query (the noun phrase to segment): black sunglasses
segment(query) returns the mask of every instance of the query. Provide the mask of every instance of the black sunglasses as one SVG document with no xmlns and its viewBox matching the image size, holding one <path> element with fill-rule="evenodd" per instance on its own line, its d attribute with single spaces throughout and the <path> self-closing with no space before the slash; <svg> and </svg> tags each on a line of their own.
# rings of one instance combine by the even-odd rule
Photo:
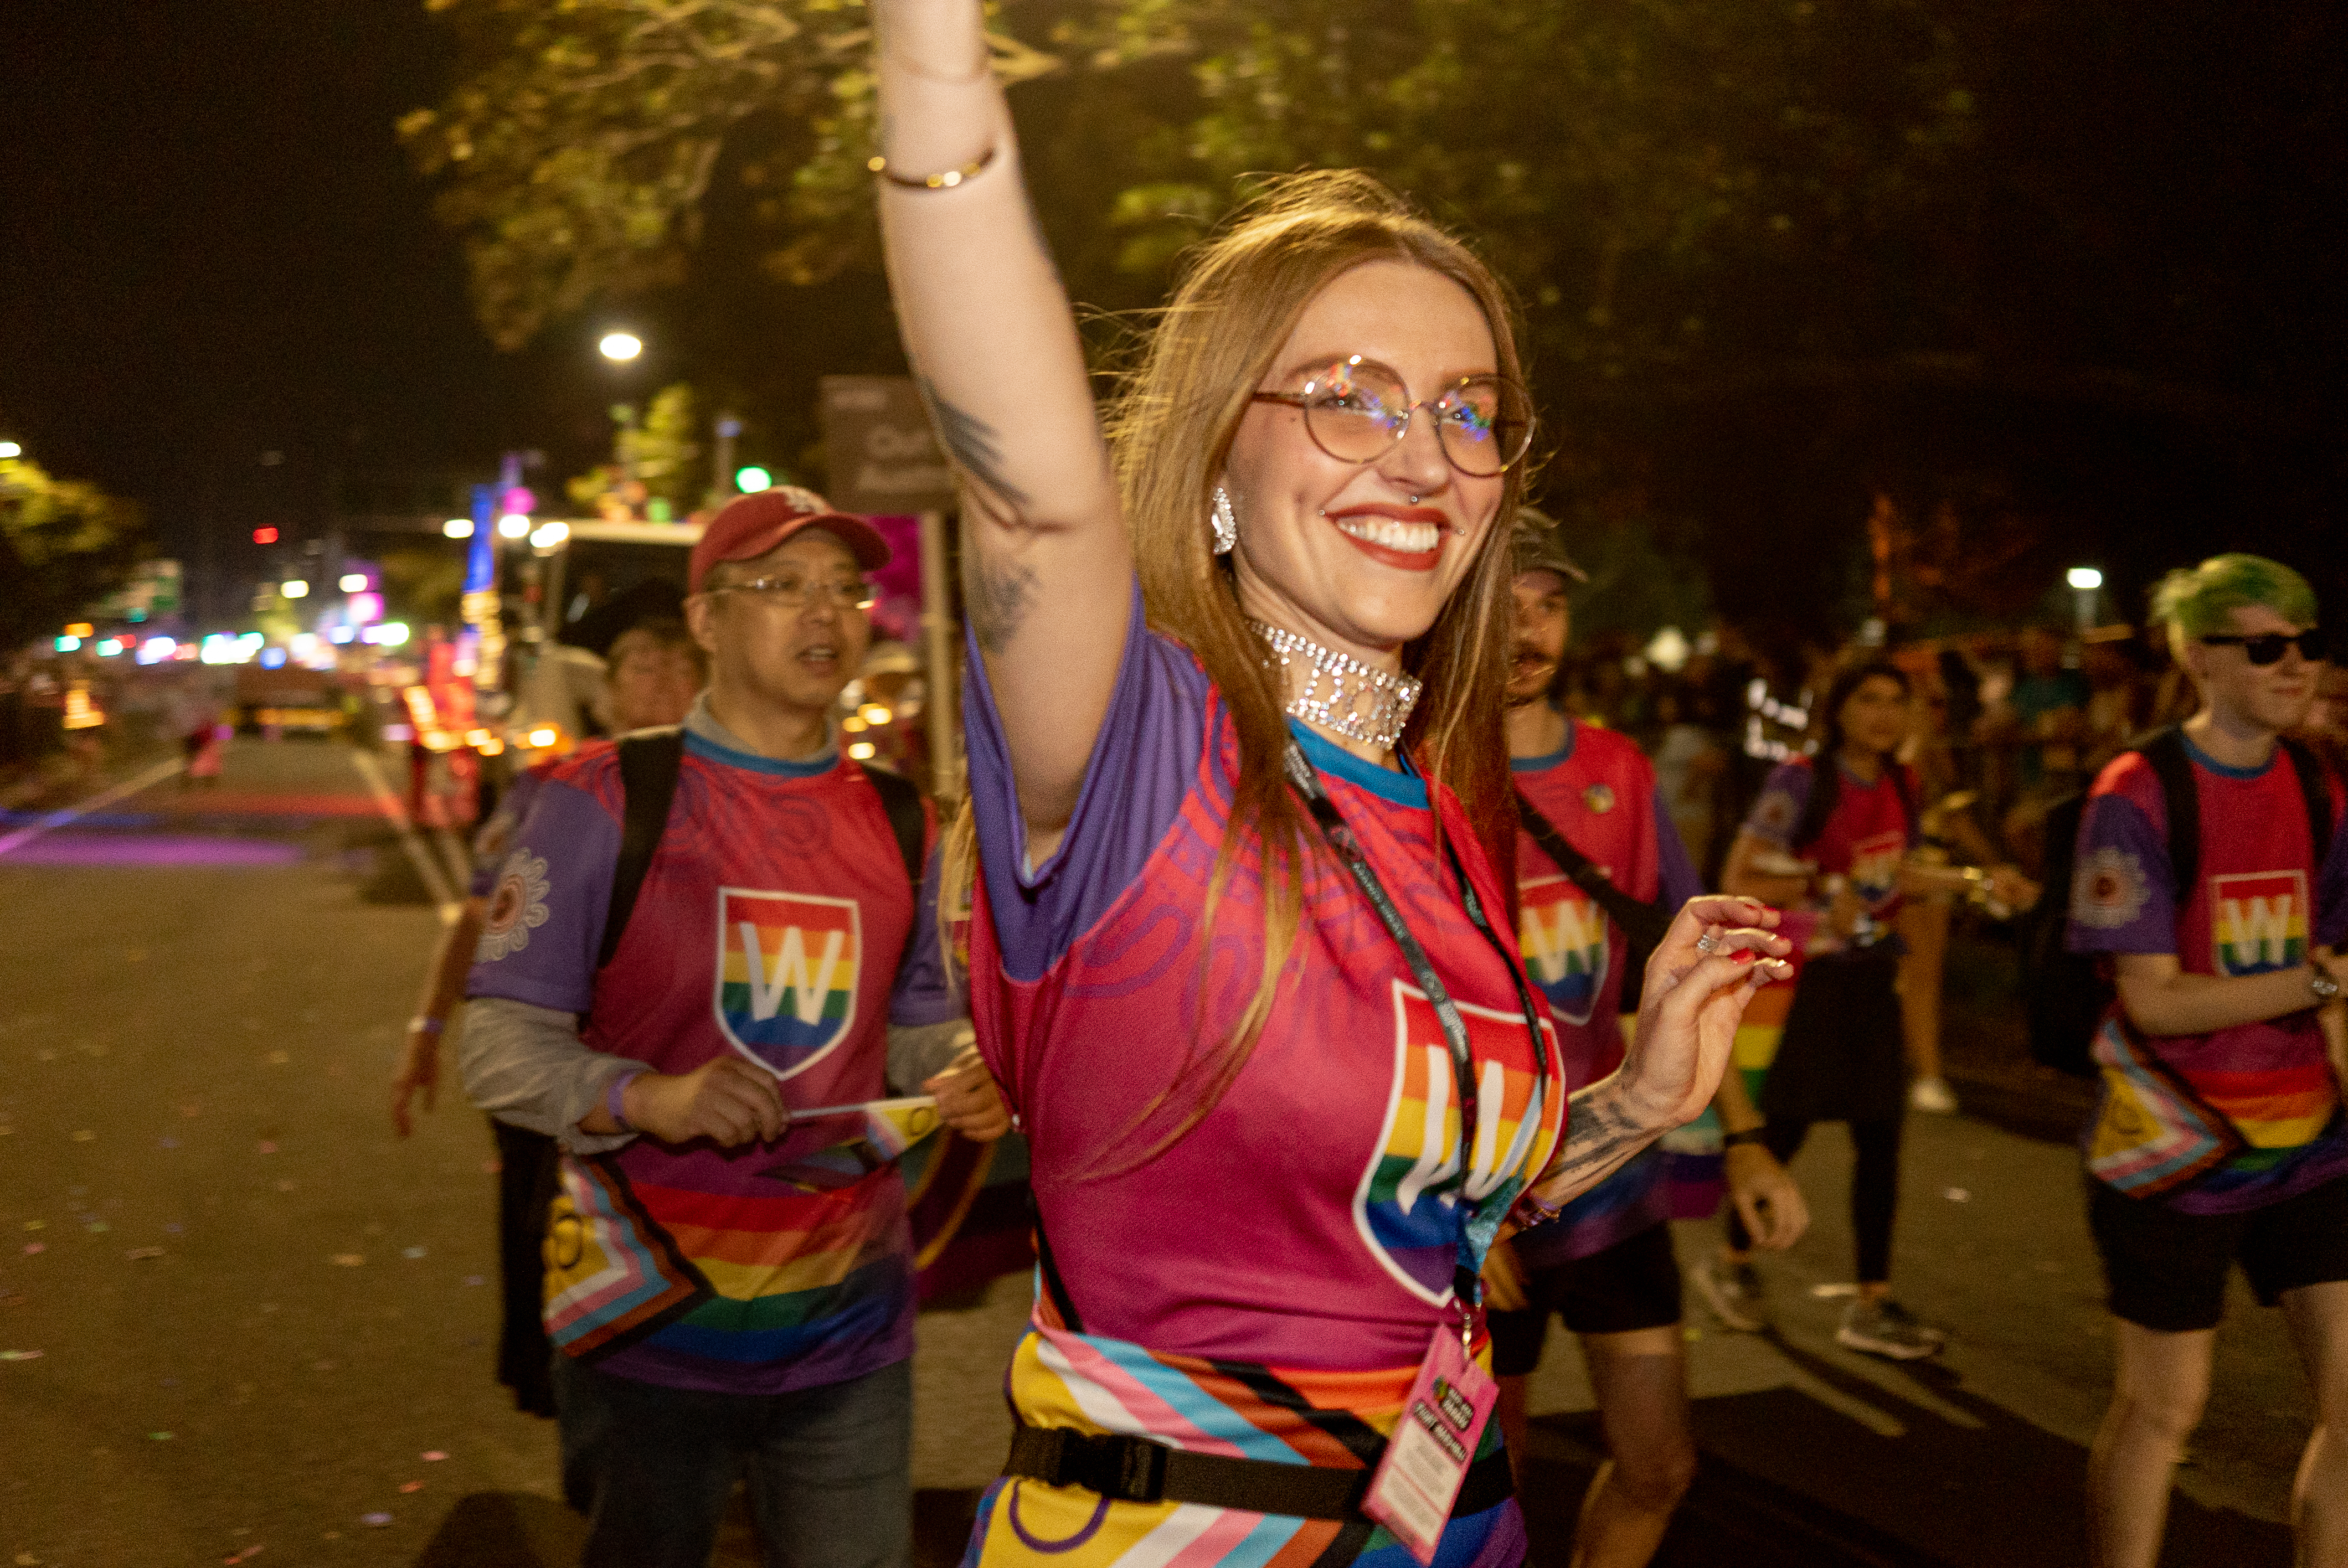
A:
<svg viewBox="0 0 2348 1568">
<path fill-rule="evenodd" d="M 2295 645 L 2304 660 L 2310 662 L 2321 662 L 2326 658 L 2328 640 L 2321 628 L 2311 628 L 2294 636 L 2272 633 L 2252 635 L 2232 634 L 2209 634 L 2198 639 L 2207 646 L 2241 646 L 2250 663 L 2255 666 L 2270 666 L 2281 661 L 2287 649 Z"/>
</svg>

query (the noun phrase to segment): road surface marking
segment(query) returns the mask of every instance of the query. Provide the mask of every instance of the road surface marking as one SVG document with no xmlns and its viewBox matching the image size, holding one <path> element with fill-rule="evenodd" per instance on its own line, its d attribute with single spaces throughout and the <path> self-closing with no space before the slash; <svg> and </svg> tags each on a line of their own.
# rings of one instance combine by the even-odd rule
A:
<svg viewBox="0 0 2348 1568">
<path fill-rule="evenodd" d="M 374 757 L 354 749 L 345 753 L 368 786 L 385 817 L 392 823 L 405 850 L 435 904 L 443 925 L 453 924 L 461 913 L 461 905 L 437 858 L 417 833 L 400 800 L 390 788 Z"/>
<path fill-rule="evenodd" d="M 5 855 L 31 840 L 126 796 L 139 793 L 180 772 L 185 767 L 185 758 L 175 758 L 157 764 L 134 777 L 72 806 L 51 813 L 26 826 L 0 837 L 0 856 Z"/>
</svg>

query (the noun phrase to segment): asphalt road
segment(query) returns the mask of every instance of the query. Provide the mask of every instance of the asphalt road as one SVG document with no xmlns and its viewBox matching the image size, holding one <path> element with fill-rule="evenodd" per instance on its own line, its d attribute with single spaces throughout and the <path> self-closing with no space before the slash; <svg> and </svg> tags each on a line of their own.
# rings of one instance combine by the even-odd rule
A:
<svg viewBox="0 0 2348 1568">
<path fill-rule="evenodd" d="M 551 1564 L 572 1560 L 579 1527 L 557 1500 L 551 1425 L 515 1412 L 494 1380 L 493 1147 L 481 1117 L 446 1100 L 411 1141 L 391 1135 L 383 1085 L 439 920 L 433 895 L 343 746 L 239 742 L 218 791 L 186 791 L 168 778 L 73 822 L 11 843 L 35 818 L 0 822 L 0 1564 Z M 1718 1333 L 1691 1301 L 1691 1349 L 1704 1468 L 1661 1559 L 1668 1564 L 2016 1564 L 2078 1563 L 2083 1450 L 2108 1393 L 2108 1348 L 2070 1150 L 1962 1116 L 1913 1119 L 1896 1275 L 1910 1305 L 1957 1335 L 1941 1365 L 1894 1369 L 1832 1345 L 1837 1301 L 1810 1294 L 1848 1276 L 1839 1138 L 1825 1129 L 1797 1166 L 1820 1219 L 1813 1237 L 1771 1269 L 1782 1327 L 1769 1338 Z M 2282 1514 L 2310 1406 L 2279 1320 L 2239 1296 L 2219 1345 L 2219 1386 L 2172 1521 L 2169 1564 L 2287 1563 Z M 963 1310 L 923 1315 L 917 1367 L 917 1525 L 923 1563 L 952 1563 L 970 1501 L 1004 1452 L 1001 1368 L 1024 1312 L 1027 1283 L 1007 1278 Z M 1530 1512 L 1540 1561 L 1563 1563 L 1597 1440 L 1577 1358 L 1560 1336 L 1538 1378 Z M 719 1561 L 756 1561 L 738 1531 Z M 1704 1226 L 1684 1226 L 1683 1259 L 1705 1244 Z"/>
</svg>

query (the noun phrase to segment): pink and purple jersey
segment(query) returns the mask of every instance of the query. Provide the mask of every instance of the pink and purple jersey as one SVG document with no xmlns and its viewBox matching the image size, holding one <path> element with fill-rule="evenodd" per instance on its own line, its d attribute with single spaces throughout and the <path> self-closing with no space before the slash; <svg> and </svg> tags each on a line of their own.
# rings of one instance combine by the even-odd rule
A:
<svg viewBox="0 0 2348 1568">
<path fill-rule="evenodd" d="M 1618 733 L 1570 721 L 1565 746 L 1550 755 L 1510 761 L 1514 786 L 1560 833 L 1631 897 L 1676 909 L 1702 887 L 1657 794 L 1653 766 L 1635 744 Z M 1568 1091 L 1578 1090 L 1615 1071 L 1625 1053 L 1619 1013 L 1629 941 L 1598 904 L 1567 877 L 1529 834 L 1520 831 L 1517 846 L 1519 944 L 1528 970 L 1547 999 L 1559 1030 Z M 1556 1220 L 1519 1234 L 1513 1244 L 1527 1265 L 1540 1267 L 1591 1255 L 1672 1216 L 1673 1194 L 1665 1175 L 1671 1158 L 1658 1143 L 1563 1209 Z"/>
<path fill-rule="evenodd" d="M 1805 756 L 1774 769 L 1749 814 L 1743 829 L 1776 848 L 1813 861 L 1823 873 L 1844 876 L 1870 916 L 1880 922 L 1890 922 L 1902 902 L 1899 884 L 1901 864 L 1918 836 L 1910 804 L 1921 787 L 1914 770 L 1900 764 L 1897 779 L 1889 767 L 1871 784 L 1861 781 L 1846 767 L 1840 772 L 1834 808 L 1814 842 L 1801 846 L 1792 843 L 1815 783 L 1818 760 Z"/>
<path fill-rule="evenodd" d="M 472 997 L 499 997 L 582 1016 L 586 1045 L 675 1075 L 734 1053 L 777 1075 L 787 1106 L 810 1107 L 883 1098 L 887 1024 L 936 1023 L 960 1015 L 940 962 L 933 919 L 921 919 L 886 810 L 860 768 L 842 760 L 793 764 L 732 750 L 688 730 L 670 817 L 613 963 L 595 968 L 622 831 L 623 800 L 615 747 L 595 743 L 546 767 L 499 876 L 468 989 Z M 804 1154 L 788 1141 L 720 1149 L 701 1142 L 672 1147 L 643 1136 L 610 1156 L 562 1160 L 562 1188 L 548 1238 L 547 1324 L 556 1345 L 615 1374 L 675 1388 L 774 1394 L 858 1377 L 910 1355 L 913 1303 L 903 1187 L 894 1165 Z M 934 871 L 922 900 L 934 909 Z"/>
<path fill-rule="evenodd" d="M 1143 1166 L 1133 1162 L 1179 1122 L 1177 1074 L 1225 1037 L 1255 993 L 1262 955 L 1260 860 L 1251 845 L 1238 852 L 1202 956 L 1202 912 L 1218 848 L 1228 835 L 1238 741 L 1217 692 L 1190 652 L 1144 626 L 1136 595 L 1116 687 L 1064 839 L 1032 870 L 1005 744 L 980 658 L 971 657 L 965 706 L 982 873 L 972 931 L 972 1013 L 981 1046 L 1027 1130 L 1042 1225 L 1084 1331 L 1072 1335 L 1045 1301 L 1013 1368 L 1012 1400 L 1031 1423 L 1146 1433 L 1175 1444 L 1304 1463 L 1347 1462 L 1321 1453 L 1339 1422 L 1375 1443 L 1451 1307 L 1469 1200 L 1505 1206 L 1552 1155 L 1565 1108 L 1554 1032 L 1529 1035 L 1508 957 L 1471 926 L 1434 832 L 1437 815 L 1486 909 L 1507 902 L 1456 800 L 1415 775 L 1381 770 L 1300 729 L 1299 743 L 1457 1005 L 1476 1058 L 1478 1115 L 1463 1145 L 1451 1059 L 1435 1013 L 1365 896 L 1315 840 L 1298 936 L 1268 1020 L 1247 1061 L 1200 1124 Z M 1222 1560 L 1198 1532 L 1220 1516 L 1239 1561 L 1310 1561 L 1323 1525 L 1190 1507 L 1120 1505 L 1073 1565 L 1185 1547 L 1182 1563 Z M 1011 1481 L 983 1504 L 974 1554 L 1020 1556 L 1052 1489 Z M 1498 1553 L 1522 1539 L 1514 1507 L 1502 1505 L 1452 1527 Z M 1246 1413 L 1267 1398 L 1323 1411 L 1292 1436 Z M 1364 1562 L 1408 1559 L 1382 1532 Z"/>
<path fill-rule="evenodd" d="M 2348 833 L 2336 834 L 2325 866 L 2317 868 L 2298 774 L 2279 753 L 2262 769 L 2235 769 L 2215 762 L 2188 743 L 2202 836 L 2196 886 L 2180 899 L 2168 843 L 2168 813 L 2159 776 L 2140 753 L 2123 753 L 2097 776 L 2079 833 L 2067 940 L 2073 952 L 2175 955 L 2185 973 L 2227 978 L 2261 974 L 2306 963 L 2310 944 L 2334 946 L 2348 933 Z M 2143 1041 L 2243 1136 L 2247 1149 L 2166 1196 L 2175 1207 L 2192 1213 L 2236 1212 L 2266 1206 L 2348 1171 L 2348 1137 L 2320 1030 L 2312 1009 L 2205 1035 L 2151 1037 Z M 2334 821 L 2342 816 L 2341 785 L 2332 780 Z"/>
</svg>

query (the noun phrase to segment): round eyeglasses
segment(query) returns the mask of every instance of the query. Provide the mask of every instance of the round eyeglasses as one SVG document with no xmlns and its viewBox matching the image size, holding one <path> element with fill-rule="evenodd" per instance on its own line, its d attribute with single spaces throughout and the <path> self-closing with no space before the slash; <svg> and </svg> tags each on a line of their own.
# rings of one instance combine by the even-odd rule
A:
<svg viewBox="0 0 2348 1568">
<path fill-rule="evenodd" d="M 1414 399 L 1402 377 L 1389 367 L 1355 354 L 1311 372 L 1299 388 L 1292 392 L 1256 392 L 1251 400 L 1294 406 L 1303 412 L 1307 434 L 1323 452 L 1339 461 L 1367 465 L 1395 448 L 1406 436 L 1417 411 L 1426 407 L 1434 415 L 1439 445 L 1447 461 L 1462 474 L 1484 478 L 1499 475 L 1522 458 L 1531 443 L 1535 419 L 1529 395 L 1521 386 L 1498 375 L 1462 376 L 1431 400 Z"/>
</svg>

